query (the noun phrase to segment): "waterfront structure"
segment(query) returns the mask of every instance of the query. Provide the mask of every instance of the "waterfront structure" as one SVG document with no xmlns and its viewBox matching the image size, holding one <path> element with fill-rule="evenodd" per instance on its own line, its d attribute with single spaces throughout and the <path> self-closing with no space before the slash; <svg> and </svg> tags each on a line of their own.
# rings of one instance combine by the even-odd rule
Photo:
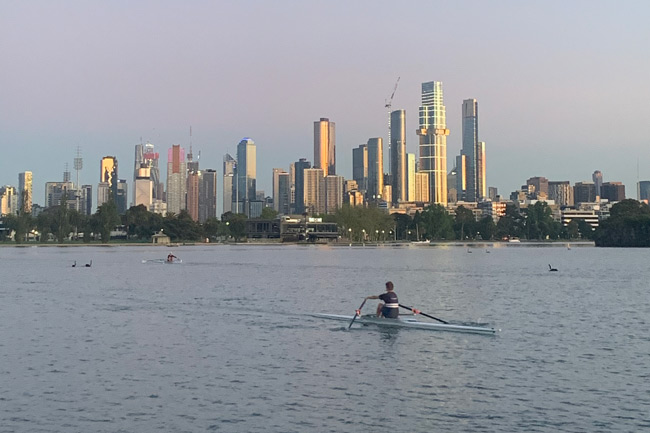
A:
<svg viewBox="0 0 650 433">
<path fill-rule="evenodd" d="M 594 182 L 595 192 L 596 196 L 601 196 L 601 187 L 603 184 L 603 176 L 601 170 L 597 170 L 593 172 L 592 177 L 592 181 Z"/>
<path fill-rule="evenodd" d="M 620 182 L 605 182 L 600 186 L 601 199 L 605 199 L 611 202 L 619 202 L 625 200 L 625 186 Z"/>
<path fill-rule="evenodd" d="M 643 201 L 650 202 L 650 181 L 639 181 L 637 184 L 637 198 L 639 201 Z"/>
<path fill-rule="evenodd" d="M 406 114 L 405 110 L 396 110 L 390 113 L 390 130 L 391 134 L 390 139 L 390 161 L 391 167 L 390 167 L 392 179 L 392 202 L 395 206 L 400 202 L 405 202 L 407 199 L 407 168 L 406 145 Z"/>
<path fill-rule="evenodd" d="M 185 150 L 179 145 L 173 145 L 168 151 L 167 174 L 167 212 L 175 214 L 179 214 L 181 210 L 186 209 L 186 194 L 187 190 L 186 175 L 186 169 Z"/>
<path fill-rule="evenodd" d="M 548 198 L 553 201 L 558 205 L 562 207 L 567 206 L 574 206 L 574 190 L 571 186 L 569 181 L 548 181 Z"/>
<path fill-rule="evenodd" d="M 236 189 L 234 196 L 235 202 L 233 208 L 233 213 L 243 213 L 251 217 L 250 204 L 252 201 L 256 201 L 256 145 L 252 139 L 245 137 L 239 143 L 237 147 L 237 164 L 235 169 Z"/>
<path fill-rule="evenodd" d="M 407 189 L 406 202 L 415 202 L 415 184 L 416 162 L 416 156 L 412 153 L 407 153 Z"/>
<path fill-rule="evenodd" d="M 320 168 L 307 168 L 303 170 L 304 182 L 304 191 L 303 200 L 305 212 L 313 215 L 316 214 L 322 214 L 326 212 L 325 187 L 325 177 L 323 176 L 324 170 Z"/>
<path fill-rule="evenodd" d="M 228 152 L 223 158 L 223 171 L 222 194 L 223 199 L 222 202 L 222 213 L 232 212 L 233 194 L 235 185 L 234 182 L 234 176 L 236 165 L 236 161 Z"/>
<path fill-rule="evenodd" d="M 357 184 L 358 190 L 365 194 L 368 188 L 368 149 L 365 143 L 356 148 L 353 148 L 353 180 L 355 180 Z"/>
<path fill-rule="evenodd" d="M 370 138 L 367 143 L 368 161 L 368 175 L 367 196 L 367 200 L 378 201 L 382 199 L 390 199 L 390 197 L 382 197 L 384 186 L 383 159 L 383 142 L 382 138 Z"/>
<path fill-rule="evenodd" d="M 27 171 L 19 173 L 18 178 L 18 185 L 19 206 L 22 211 L 26 213 L 31 213 L 32 209 L 33 201 L 33 173 L 30 171 Z"/>
<path fill-rule="evenodd" d="M 447 194 L 446 139 L 449 134 L 449 130 L 446 126 L 446 111 L 443 100 L 442 82 L 432 81 L 422 83 L 422 104 L 419 108 L 419 129 L 418 127 L 420 157 L 419 162 L 419 171 L 428 174 L 429 190 L 428 194 L 430 202 L 447 206 Z"/>
<path fill-rule="evenodd" d="M 198 214 L 198 221 L 202 223 L 211 218 L 216 218 L 217 213 L 216 209 L 217 197 L 217 172 L 213 169 L 206 169 L 201 171 L 200 170 L 199 187 Z"/>
<path fill-rule="evenodd" d="M 304 158 L 301 158 L 300 160 L 294 163 L 295 183 L 295 213 L 300 214 L 304 213 L 306 211 L 305 200 L 305 176 L 304 171 L 311 168 L 311 163 Z"/>
<path fill-rule="evenodd" d="M 324 176 L 336 174 L 336 157 L 335 152 L 336 148 L 335 137 L 335 122 L 330 122 L 328 118 L 321 118 L 320 120 L 314 122 L 314 168 L 318 168 L 323 169 Z"/>
</svg>

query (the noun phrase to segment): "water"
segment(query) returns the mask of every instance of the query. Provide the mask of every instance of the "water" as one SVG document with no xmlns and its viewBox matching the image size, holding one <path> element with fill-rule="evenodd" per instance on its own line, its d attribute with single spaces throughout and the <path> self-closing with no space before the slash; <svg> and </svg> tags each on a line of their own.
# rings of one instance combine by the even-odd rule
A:
<svg viewBox="0 0 650 433">
<path fill-rule="evenodd" d="M 0 248 L 0 432 L 198 432 L 295 432 L 458 431 L 517 432 L 638 431 L 650 428 L 650 369 L 650 307 L 647 264 L 650 250 L 508 246 L 486 249 L 459 247 L 407 247 L 245 246 L 175 247 L 182 264 L 174 265 L 141 262 L 165 257 L 169 251 L 154 247 Z M 502 330 L 495 336 L 356 326 L 349 332 L 344 323 L 315 318 L 310 313 L 352 314 L 366 295 L 382 293 L 385 280 L 392 280 L 401 302 L 455 323 L 485 324 Z M 70 267 L 75 259 L 79 266 L 93 259 L 93 267 Z M 373 312 L 377 302 L 369 301 L 363 312 Z M 560 272 L 547 272 L 549 262 Z"/>
</svg>

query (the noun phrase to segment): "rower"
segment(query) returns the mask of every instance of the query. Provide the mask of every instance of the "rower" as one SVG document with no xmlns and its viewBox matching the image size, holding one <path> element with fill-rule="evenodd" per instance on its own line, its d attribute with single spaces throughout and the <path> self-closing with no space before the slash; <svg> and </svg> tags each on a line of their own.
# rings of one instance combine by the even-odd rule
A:
<svg viewBox="0 0 650 433">
<path fill-rule="evenodd" d="M 177 258 L 177 257 L 170 252 L 167 257 L 167 262 L 173 262 L 174 259 Z"/>
<path fill-rule="evenodd" d="M 380 295 L 374 295 L 366 297 L 365 299 L 378 299 L 384 302 L 379 304 L 377 308 L 377 317 L 393 318 L 394 319 L 398 317 L 399 313 L 399 303 L 398 298 L 395 292 L 393 291 L 394 287 L 392 282 L 389 281 L 385 283 L 386 288 L 386 292 Z"/>
</svg>

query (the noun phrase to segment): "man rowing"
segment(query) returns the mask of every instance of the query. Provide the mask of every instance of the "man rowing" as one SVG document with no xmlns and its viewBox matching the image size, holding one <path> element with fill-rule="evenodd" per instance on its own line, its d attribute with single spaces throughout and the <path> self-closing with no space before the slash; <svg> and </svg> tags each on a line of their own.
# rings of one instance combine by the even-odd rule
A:
<svg viewBox="0 0 650 433">
<path fill-rule="evenodd" d="M 170 252 L 167 257 L 167 262 L 173 262 L 177 257 Z"/>
<path fill-rule="evenodd" d="M 388 281 L 385 285 L 386 289 L 386 292 L 380 295 L 375 295 L 369 296 L 365 298 L 366 300 L 371 299 L 378 299 L 384 302 L 380 303 L 377 308 L 377 317 L 394 318 L 392 319 L 398 318 L 399 314 L 399 303 L 398 298 L 395 292 L 393 291 L 394 287 L 392 282 Z"/>
</svg>

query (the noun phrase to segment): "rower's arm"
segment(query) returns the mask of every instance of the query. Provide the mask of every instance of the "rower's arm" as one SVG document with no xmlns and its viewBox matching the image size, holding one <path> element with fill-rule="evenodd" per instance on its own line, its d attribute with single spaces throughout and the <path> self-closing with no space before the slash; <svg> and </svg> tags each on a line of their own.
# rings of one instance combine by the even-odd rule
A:
<svg viewBox="0 0 650 433">
<path fill-rule="evenodd" d="M 366 300 L 379 299 L 379 296 L 375 295 L 370 295 L 372 296 L 368 296 L 365 298 Z"/>
</svg>

